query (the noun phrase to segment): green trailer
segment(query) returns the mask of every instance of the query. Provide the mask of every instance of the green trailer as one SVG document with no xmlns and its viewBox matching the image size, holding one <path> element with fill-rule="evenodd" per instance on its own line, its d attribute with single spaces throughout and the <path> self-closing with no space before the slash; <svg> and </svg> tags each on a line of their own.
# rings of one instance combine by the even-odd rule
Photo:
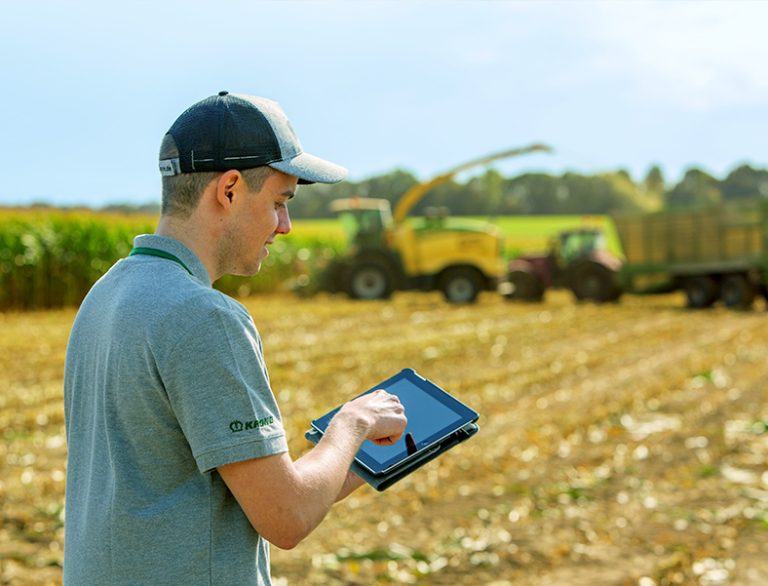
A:
<svg viewBox="0 0 768 586">
<path fill-rule="evenodd" d="M 690 308 L 707 308 L 719 301 L 730 308 L 749 309 L 759 295 L 766 296 L 768 279 L 768 204 L 762 203 L 751 205 L 727 205 L 691 210 L 674 210 L 651 213 L 622 213 L 613 215 L 616 231 L 626 259 L 618 275 L 624 292 L 645 293 L 684 290 Z"/>
</svg>

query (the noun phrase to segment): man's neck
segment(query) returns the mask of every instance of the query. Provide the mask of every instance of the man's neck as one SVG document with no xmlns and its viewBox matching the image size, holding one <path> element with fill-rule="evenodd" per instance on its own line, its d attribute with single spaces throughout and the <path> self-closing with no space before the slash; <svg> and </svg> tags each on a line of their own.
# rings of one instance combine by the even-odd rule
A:
<svg viewBox="0 0 768 586">
<path fill-rule="evenodd" d="M 201 233 L 193 219 L 180 219 L 176 217 L 167 215 L 162 215 L 155 231 L 156 235 L 162 236 L 174 239 L 182 243 L 196 254 L 205 267 L 212 282 L 220 276 L 216 274 L 215 259 L 215 254 L 211 253 L 204 234 Z"/>
</svg>

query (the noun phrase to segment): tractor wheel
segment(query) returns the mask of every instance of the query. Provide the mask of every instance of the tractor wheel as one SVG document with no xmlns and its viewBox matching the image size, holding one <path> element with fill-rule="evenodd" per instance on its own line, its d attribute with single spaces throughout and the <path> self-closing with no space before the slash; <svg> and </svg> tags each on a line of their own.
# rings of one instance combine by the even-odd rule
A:
<svg viewBox="0 0 768 586">
<path fill-rule="evenodd" d="M 735 274 L 725 277 L 720 286 L 720 296 L 726 307 L 733 309 L 746 310 L 751 308 L 758 293 L 757 288 L 742 274 Z"/>
<path fill-rule="evenodd" d="M 710 276 L 705 275 L 687 278 L 684 283 L 684 288 L 688 303 L 688 307 L 694 309 L 702 309 L 710 307 L 717 301 L 720 292 L 716 280 Z"/>
<path fill-rule="evenodd" d="M 382 299 L 386 299 L 391 296 L 393 289 L 393 279 L 390 271 L 382 264 L 370 262 L 366 262 L 352 266 L 347 273 L 345 281 L 345 290 L 350 297 L 354 299 L 363 299 L 367 300 Z"/>
<path fill-rule="evenodd" d="M 520 270 L 512 270 L 508 276 L 508 281 L 511 286 L 511 291 L 504 296 L 509 300 L 518 300 L 534 302 L 542 301 L 544 294 L 545 288 L 542 282 L 535 274 L 528 271 Z"/>
<path fill-rule="evenodd" d="M 615 271 L 599 263 L 590 262 L 581 264 L 569 270 L 568 282 L 570 288 L 577 300 L 584 301 L 593 301 L 599 303 L 611 302 L 618 300 L 622 293 L 615 281 Z"/>
<path fill-rule="evenodd" d="M 474 303 L 483 285 L 482 281 L 482 277 L 477 270 L 466 267 L 458 267 L 447 270 L 438 280 L 438 288 L 443 294 L 446 301 L 457 304 L 466 303 Z"/>
</svg>

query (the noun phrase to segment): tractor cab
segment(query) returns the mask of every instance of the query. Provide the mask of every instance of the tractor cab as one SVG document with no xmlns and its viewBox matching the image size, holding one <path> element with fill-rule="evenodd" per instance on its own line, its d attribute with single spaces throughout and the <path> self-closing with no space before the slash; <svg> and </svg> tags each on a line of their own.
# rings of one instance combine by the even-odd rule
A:
<svg viewBox="0 0 768 586">
<path fill-rule="evenodd" d="M 580 229 L 565 230 L 559 233 L 557 237 L 553 239 L 550 249 L 554 257 L 558 259 L 560 264 L 567 265 L 576 260 L 588 258 L 597 251 L 606 249 L 606 240 L 605 235 L 602 230 L 593 228 L 578 228 Z"/>
<path fill-rule="evenodd" d="M 389 201 L 385 199 L 352 197 L 352 198 L 334 200 L 331 204 L 332 211 L 336 212 L 350 244 L 357 250 L 378 249 L 386 247 L 387 243 L 387 234 L 392 228 L 393 224 L 391 208 Z"/>
</svg>

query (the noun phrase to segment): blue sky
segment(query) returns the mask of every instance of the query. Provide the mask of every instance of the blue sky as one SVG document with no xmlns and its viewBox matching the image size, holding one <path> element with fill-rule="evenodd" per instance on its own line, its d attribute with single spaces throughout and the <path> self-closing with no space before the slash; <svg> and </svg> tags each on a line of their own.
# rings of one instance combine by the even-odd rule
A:
<svg viewBox="0 0 768 586">
<path fill-rule="evenodd" d="M 281 102 L 307 151 L 345 165 L 355 180 L 403 167 L 423 179 L 465 161 L 498 150 L 544 141 L 557 151 L 554 155 L 534 154 L 495 165 L 508 175 L 529 171 L 594 173 L 623 167 L 639 180 L 652 164 L 659 164 L 670 182 L 678 179 L 687 167 L 698 166 L 720 177 L 741 163 L 768 167 L 768 34 L 768 2 L 540 1 L 536 2 L 446 1 L 305 1 L 257 2 L 250 0 L 126 1 L 3 1 L 0 42 L 3 90 L 0 94 L 0 157 L 4 179 L 0 184 L 0 205 L 45 202 L 61 205 L 158 202 L 157 150 L 161 137 L 179 113 L 190 104 L 222 89 L 266 96 Z"/>
</svg>

